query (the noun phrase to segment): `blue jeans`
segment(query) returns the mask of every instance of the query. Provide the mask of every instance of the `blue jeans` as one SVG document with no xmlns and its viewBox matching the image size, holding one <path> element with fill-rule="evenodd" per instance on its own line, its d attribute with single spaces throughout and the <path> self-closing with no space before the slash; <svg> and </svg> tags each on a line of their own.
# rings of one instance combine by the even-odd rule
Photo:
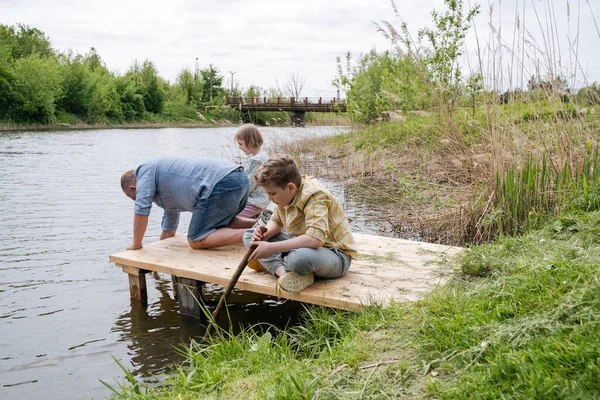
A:
<svg viewBox="0 0 600 400">
<path fill-rule="evenodd" d="M 218 229 L 227 227 L 231 223 L 235 216 L 241 212 L 245 207 L 247 202 L 249 190 L 249 181 L 241 166 L 240 169 L 231 172 L 217 183 L 208 197 L 199 197 L 196 202 L 188 231 L 188 241 L 200 241 Z"/>
<path fill-rule="evenodd" d="M 288 252 L 280 253 L 275 253 L 270 256 L 259 261 L 267 271 L 274 275 L 277 268 L 283 265 L 286 272 L 290 271 L 294 271 L 302 275 L 312 272 L 318 277 L 325 278 L 337 278 L 346 274 L 350 267 L 351 261 L 351 257 L 340 250 L 323 247 L 318 248 L 303 248 L 293 249 Z M 282 232 L 269 239 L 268 242 L 275 242 L 287 240 L 292 238 L 287 232 Z M 245 246 L 249 248 L 251 244 L 254 228 L 246 231 L 243 238 Z"/>
</svg>

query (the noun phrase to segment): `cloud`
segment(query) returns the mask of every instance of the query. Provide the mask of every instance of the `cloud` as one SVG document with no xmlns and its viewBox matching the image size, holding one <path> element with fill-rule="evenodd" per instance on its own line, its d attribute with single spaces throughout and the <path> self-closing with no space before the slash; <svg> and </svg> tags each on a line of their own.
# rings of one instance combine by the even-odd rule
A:
<svg viewBox="0 0 600 400">
<path fill-rule="evenodd" d="M 65 52 L 69 48 L 84 54 L 94 46 L 111 69 L 125 72 L 135 60 L 151 59 L 163 77 L 173 81 L 182 68 L 193 69 L 196 57 L 203 68 L 213 63 L 229 81 L 229 71 L 236 71 L 235 80 L 245 87 L 254 84 L 264 87 L 275 86 L 277 80 L 283 82 L 292 72 L 299 72 L 307 79 L 307 94 L 311 96 L 331 95 L 336 92 L 330 83 L 336 73 L 335 57 L 351 51 L 355 56 L 375 48 L 382 50 L 391 48 L 391 44 L 376 29 L 374 22 L 388 21 L 398 29 L 404 20 L 414 35 L 419 28 L 432 25 L 430 13 L 432 9 L 443 10 L 444 0 L 395 1 L 400 17 L 395 16 L 390 0 L 377 0 L 354 2 L 346 0 L 251 0 L 222 0 L 218 1 L 173 0 L 168 2 L 156 0 L 57 0 L 50 2 L 39 0 L 0 0 L 1 23 L 10 25 L 21 22 L 42 30 L 50 37 L 54 47 Z M 600 72 L 590 66 L 596 65 L 600 56 L 596 50 L 600 39 L 595 33 L 593 18 L 586 3 L 581 5 L 579 56 L 580 69 L 587 70 L 590 80 L 600 80 Z M 575 38 L 576 2 L 570 0 L 570 18 L 567 22 L 566 2 L 553 4 L 558 33 L 555 37 L 555 47 L 560 47 L 562 65 L 575 62 L 566 37 Z M 512 32 L 515 21 L 516 1 L 495 2 L 493 22 L 498 29 L 501 25 L 503 38 L 507 47 L 512 46 Z M 519 1 L 526 4 L 526 25 L 538 43 L 543 43 L 541 32 L 533 7 L 537 9 L 542 28 L 551 15 L 544 11 L 544 1 L 531 3 Z M 488 6 L 484 5 L 476 24 L 484 57 L 493 59 L 494 55 L 484 42 L 494 38 L 488 19 Z M 477 42 L 471 35 L 467 40 L 468 55 L 472 65 L 477 59 Z M 592 1 L 590 5 L 595 15 L 600 17 L 598 2 Z M 532 70 L 531 61 L 527 61 L 527 74 Z M 580 70 L 578 80 L 583 76 Z"/>
</svg>

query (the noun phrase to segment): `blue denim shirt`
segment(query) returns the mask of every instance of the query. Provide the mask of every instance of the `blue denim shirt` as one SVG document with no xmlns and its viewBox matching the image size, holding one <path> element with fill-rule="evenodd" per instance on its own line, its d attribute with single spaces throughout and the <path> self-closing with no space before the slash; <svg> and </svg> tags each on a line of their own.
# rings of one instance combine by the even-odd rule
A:
<svg viewBox="0 0 600 400">
<path fill-rule="evenodd" d="M 208 158 L 194 157 L 180 157 L 170 156 L 152 159 L 140 165 L 136 171 L 136 197 L 134 209 L 134 213 L 140 215 L 149 215 L 153 202 L 164 209 L 161 228 L 165 231 L 178 229 L 179 217 L 181 211 L 193 212 L 197 199 L 208 197 L 217 183 L 231 172 L 239 168 L 239 165 L 227 161 Z"/>
</svg>

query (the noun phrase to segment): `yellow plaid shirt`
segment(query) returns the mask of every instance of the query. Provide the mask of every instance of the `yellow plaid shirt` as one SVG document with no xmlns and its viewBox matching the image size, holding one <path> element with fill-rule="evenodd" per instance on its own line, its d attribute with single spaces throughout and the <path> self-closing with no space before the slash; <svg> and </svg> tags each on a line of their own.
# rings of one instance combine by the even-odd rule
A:
<svg viewBox="0 0 600 400">
<path fill-rule="evenodd" d="M 317 179 L 303 175 L 302 182 L 292 202 L 286 207 L 277 206 L 271 219 L 280 226 L 284 227 L 291 236 L 295 237 L 305 234 L 322 242 L 324 247 L 339 249 L 355 260 L 357 256 L 356 246 L 346 217 L 340 205 L 332 195 Z"/>
</svg>

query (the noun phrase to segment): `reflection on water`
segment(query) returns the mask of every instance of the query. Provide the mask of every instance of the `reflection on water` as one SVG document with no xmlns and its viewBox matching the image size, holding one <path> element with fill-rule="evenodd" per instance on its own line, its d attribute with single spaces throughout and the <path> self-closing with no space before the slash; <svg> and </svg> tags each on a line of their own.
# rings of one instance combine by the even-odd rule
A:
<svg viewBox="0 0 600 400">
<path fill-rule="evenodd" d="M 120 336 L 120 340 L 126 342 L 134 374 L 147 376 L 153 374 L 159 373 L 164 366 L 165 362 L 176 362 L 181 360 L 174 351 L 174 346 L 184 343 L 189 343 L 192 338 L 202 335 L 202 329 L 198 322 L 187 318 L 179 318 L 177 314 L 177 301 L 173 298 L 170 286 L 170 279 L 153 279 L 149 276 L 147 280 L 149 285 L 153 283 L 158 295 L 158 299 L 146 308 L 138 301 L 131 301 L 131 307 L 120 314 L 111 330 Z"/>
<path fill-rule="evenodd" d="M 153 285 L 158 295 L 158 299 L 146 308 L 137 301 L 131 301 L 131 307 L 121 314 L 113 327 L 113 332 L 118 333 L 121 339 L 127 343 L 133 373 L 142 376 L 154 376 L 164 371 L 166 366 L 180 362 L 184 359 L 177 350 L 182 349 L 183 345 L 204 335 L 204 329 L 197 319 L 178 315 L 178 308 L 172 288 L 171 278 L 167 275 L 154 273 L 147 276 L 148 287 Z M 302 304 L 294 301 L 279 301 L 275 298 L 254 293 L 234 290 L 229 297 L 227 312 L 222 313 L 219 324 L 224 329 L 239 332 L 242 327 L 247 327 L 258 323 L 283 328 L 297 323 Z M 203 291 L 203 296 L 208 312 L 212 313 L 222 294 L 224 287 L 217 285 L 207 284 Z"/>
<path fill-rule="evenodd" d="M 130 242 L 133 204 L 121 192 L 119 181 L 121 174 L 149 158 L 161 155 L 197 155 L 231 159 L 240 158 L 240 152 L 233 145 L 234 128 L 101 130 L 74 132 L 34 132 L 0 133 L 0 399 L 30 398 L 58 399 L 71 398 L 103 398 L 111 393 L 99 380 L 114 384 L 114 378 L 122 380 L 122 372 L 113 360 L 113 356 L 140 376 L 161 375 L 169 364 L 182 361 L 175 349 L 203 333 L 195 320 L 179 318 L 169 275 L 147 276 L 148 292 L 148 308 L 130 302 L 127 275 L 108 261 L 108 255 L 121 250 Z M 269 323 L 279 327 L 295 324 L 302 306 L 292 301 L 280 302 L 270 297 L 234 291 L 230 299 L 229 311 L 234 329 L 259 323 Z M 374 215 L 374 209 L 356 201 L 352 190 L 332 182 L 325 182 L 345 207 L 355 231 L 380 233 L 387 228 Z M 334 134 L 334 128 L 263 128 L 267 144 L 279 143 L 285 139 Z M 151 213 L 146 241 L 158 240 L 161 211 L 156 209 Z M 223 287 L 208 286 L 205 297 L 209 308 L 214 307 Z M 181 233 L 188 227 L 190 214 L 181 217 Z M 224 312 L 220 324 L 229 326 Z"/>
</svg>

